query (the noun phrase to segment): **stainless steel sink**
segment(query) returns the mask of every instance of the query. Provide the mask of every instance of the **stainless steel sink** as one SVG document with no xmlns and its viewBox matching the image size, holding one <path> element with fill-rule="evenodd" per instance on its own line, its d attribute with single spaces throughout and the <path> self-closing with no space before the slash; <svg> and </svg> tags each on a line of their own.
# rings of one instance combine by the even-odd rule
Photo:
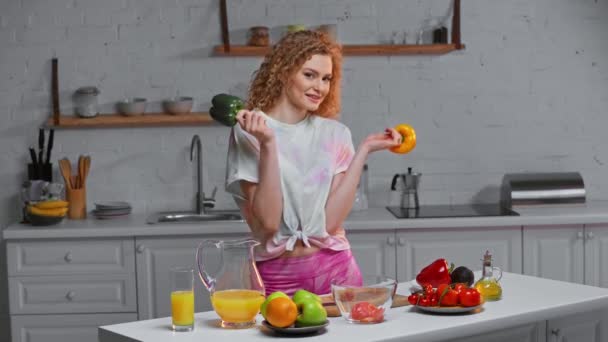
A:
<svg viewBox="0 0 608 342">
<path fill-rule="evenodd" d="M 146 220 L 148 224 L 169 223 L 195 223 L 215 221 L 244 221 L 239 211 L 210 211 L 200 214 L 193 212 L 161 212 L 150 215 Z"/>
</svg>

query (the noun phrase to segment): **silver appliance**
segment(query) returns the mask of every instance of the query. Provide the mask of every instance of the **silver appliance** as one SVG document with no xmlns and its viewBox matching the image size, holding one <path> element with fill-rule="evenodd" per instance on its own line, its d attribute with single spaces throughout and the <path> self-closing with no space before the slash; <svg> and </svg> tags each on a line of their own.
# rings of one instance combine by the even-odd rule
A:
<svg viewBox="0 0 608 342">
<path fill-rule="evenodd" d="M 502 206 L 509 208 L 528 205 L 557 204 L 578 204 L 586 202 L 586 192 L 584 182 L 579 172 L 556 172 L 554 173 L 519 173 L 505 174 L 503 178 L 501 189 L 501 202 Z"/>
<path fill-rule="evenodd" d="M 421 173 L 412 173 L 412 168 L 408 168 L 408 174 L 395 174 L 393 178 L 391 186 L 391 190 L 401 192 L 400 201 L 400 208 L 405 209 L 415 209 L 419 208 L 419 204 L 418 189 L 421 177 Z"/>
<path fill-rule="evenodd" d="M 462 204 L 440 205 L 420 205 L 419 202 L 418 192 L 421 175 L 420 173 L 412 173 L 412 168 L 408 168 L 408 174 L 396 174 L 393 178 L 391 186 L 392 191 L 400 192 L 400 206 L 388 206 L 387 210 L 391 212 L 395 217 L 400 219 L 431 218 L 464 217 L 491 216 L 517 216 L 517 213 L 496 203 L 488 204 Z"/>
</svg>

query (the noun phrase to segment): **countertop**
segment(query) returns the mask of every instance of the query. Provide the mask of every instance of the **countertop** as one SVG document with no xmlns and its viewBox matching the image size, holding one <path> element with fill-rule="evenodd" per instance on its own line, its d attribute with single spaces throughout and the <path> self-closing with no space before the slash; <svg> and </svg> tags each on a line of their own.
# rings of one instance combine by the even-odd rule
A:
<svg viewBox="0 0 608 342">
<path fill-rule="evenodd" d="M 373 208 L 363 211 L 351 212 L 344 225 L 347 231 L 366 230 L 416 229 L 439 228 L 488 227 L 522 226 L 527 225 L 552 225 L 608 223 L 608 201 L 598 201 L 577 205 L 559 205 L 551 206 L 519 207 L 514 209 L 521 216 L 500 216 L 445 218 L 421 218 L 397 219 L 385 208 Z M 36 227 L 26 224 L 14 224 L 7 227 L 2 233 L 3 239 L 9 240 L 24 239 L 117 237 L 186 235 L 215 234 L 244 234 L 249 232 L 247 225 L 241 221 L 222 221 L 193 224 L 185 223 L 146 224 L 146 215 L 133 214 L 125 218 L 106 220 L 91 218 L 84 220 L 65 220 L 57 225 L 45 227 Z"/>
<path fill-rule="evenodd" d="M 346 340 L 350 342 L 365 341 L 429 341 L 446 340 L 491 332 L 529 323 L 547 320 L 608 307 L 608 289 L 527 276 L 505 272 L 501 281 L 503 288 L 503 299 L 496 302 L 486 302 L 479 312 L 457 315 L 439 315 L 422 313 L 410 306 L 390 309 L 387 313 L 385 322 L 373 325 L 358 325 L 349 323 L 341 317 L 329 318 L 330 323 L 325 332 L 314 335 L 314 341 L 331 341 Z M 276 335 L 260 325 L 262 318 L 258 315 L 256 328 L 240 330 L 227 330 L 219 327 L 219 320 L 214 311 L 195 314 L 195 330 L 191 332 L 174 333 L 170 329 L 171 319 L 168 317 L 99 327 L 100 342 L 130 342 L 135 341 L 158 342 L 173 341 L 177 342 L 224 341 L 256 341 L 287 340 L 292 338 Z M 399 283 L 397 293 L 409 295 L 411 283 Z"/>
</svg>

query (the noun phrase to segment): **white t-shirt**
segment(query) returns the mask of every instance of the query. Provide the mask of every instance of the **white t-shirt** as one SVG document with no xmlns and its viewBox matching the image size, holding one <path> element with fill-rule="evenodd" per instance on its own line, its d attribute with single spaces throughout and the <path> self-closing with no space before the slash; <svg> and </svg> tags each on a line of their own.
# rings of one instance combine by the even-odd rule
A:
<svg viewBox="0 0 608 342">
<path fill-rule="evenodd" d="M 350 130 L 340 122 L 315 115 L 309 115 L 297 124 L 286 124 L 268 116 L 266 123 L 274 132 L 278 149 L 278 158 L 283 199 L 283 210 L 282 219 L 278 233 L 270 240 L 265 242 L 264 250 L 257 250 L 256 260 L 265 260 L 274 258 L 286 250 L 292 250 L 297 240 L 301 239 L 307 247 L 312 243 L 321 247 L 339 250 L 348 249 L 349 245 L 343 234 L 338 236 L 329 236 L 326 230 L 325 207 L 329 193 L 333 176 L 346 170 L 355 154 Z M 237 123 L 231 131 L 227 163 L 226 186 L 227 191 L 233 194 L 240 207 L 244 203 L 240 185 L 241 180 L 258 183 L 259 144 L 256 138 L 246 132 Z"/>
</svg>

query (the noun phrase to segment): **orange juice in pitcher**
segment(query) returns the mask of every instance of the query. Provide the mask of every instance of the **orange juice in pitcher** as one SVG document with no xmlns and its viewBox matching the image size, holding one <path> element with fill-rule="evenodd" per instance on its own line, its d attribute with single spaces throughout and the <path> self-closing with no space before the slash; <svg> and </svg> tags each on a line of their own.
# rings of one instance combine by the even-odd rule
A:
<svg viewBox="0 0 608 342">
<path fill-rule="evenodd" d="M 235 323 L 244 323 L 253 321 L 260 309 L 261 304 L 264 302 L 265 298 L 261 292 L 253 290 L 225 290 L 215 292 L 211 297 L 211 301 L 215 311 L 223 321 Z"/>
<path fill-rule="evenodd" d="M 197 249 L 196 258 L 199 270 L 199 277 L 209 292 L 214 310 L 221 319 L 221 326 L 225 328 L 248 328 L 256 326 L 256 317 L 265 298 L 265 292 L 264 285 L 256 266 L 252 249 L 260 243 L 252 238 L 242 240 L 205 240 L 200 243 Z M 219 254 L 220 264 L 214 266 L 215 274 L 209 272 L 207 260 L 216 260 Z M 211 257 L 215 254 L 215 258 Z"/>
</svg>

